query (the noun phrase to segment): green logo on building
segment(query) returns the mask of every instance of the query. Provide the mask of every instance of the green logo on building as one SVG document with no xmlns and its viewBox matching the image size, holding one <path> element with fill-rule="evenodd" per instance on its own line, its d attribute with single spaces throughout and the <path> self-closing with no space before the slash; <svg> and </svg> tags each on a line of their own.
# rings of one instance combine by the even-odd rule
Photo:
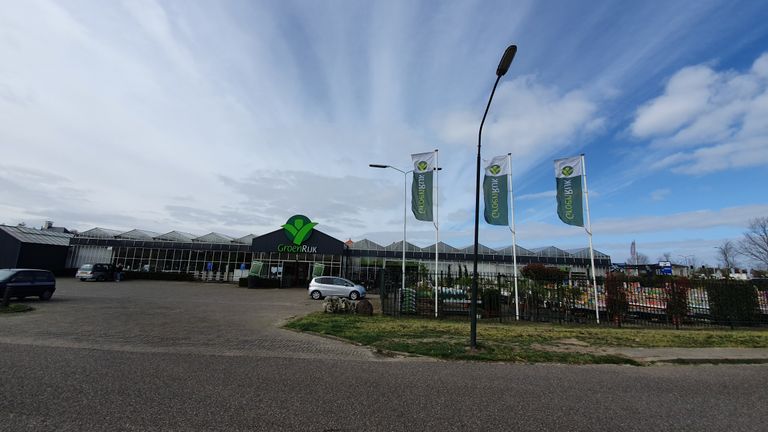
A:
<svg viewBox="0 0 768 432">
<path fill-rule="evenodd" d="M 419 171 L 424 171 L 427 169 L 428 165 L 429 164 L 425 161 L 420 161 L 419 163 L 418 161 L 417 167 Z"/>
<path fill-rule="evenodd" d="M 310 219 L 303 215 L 294 215 L 282 226 L 287 237 L 290 240 L 296 245 L 300 245 L 307 239 L 308 239 L 317 223 L 311 222 Z"/>
<path fill-rule="evenodd" d="M 494 175 L 498 175 L 501 171 L 501 167 L 498 165 L 492 165 L 489 169 L 490 173 Z"/>
<path fill-rule="evenodd" d="M 564 166 L 561 171 L 563 175 L 567 177 L 571 175 L 574 171 L 573 167 L 569 166 Z"/>
</svg>

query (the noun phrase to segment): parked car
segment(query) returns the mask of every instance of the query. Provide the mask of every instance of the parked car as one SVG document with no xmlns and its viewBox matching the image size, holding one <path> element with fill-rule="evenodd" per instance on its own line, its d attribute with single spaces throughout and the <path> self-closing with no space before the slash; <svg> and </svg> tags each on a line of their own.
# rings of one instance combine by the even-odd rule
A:
<svg viewBox="0 0 768 432">
<path fill-rule="evenodd" d="M 313 278 L 309 286 L 308 291 L 311 298 L 317 300 L 321 299 L 327 296 L 334 296 L 347 297 L 353 300 L 366 297 L 366 290 L 362 285 L 356 284 L 346 279 L 339 277 L 324 276 Z"/>
<path fill-rule="evenodd" d="M 114 265 L 106 263 L 97 263 L 95 264 L 86 264 L 80 267 L 77 272 L 75 277 L 80 279 L 82 281 L 86 281 L 90 280 L 101 281 L 114 280 L 114 276 L 116 270 Z"/>
<path fill-rule="evenodd" d="M 54 275 L 49 270 L 29 269 L 0 269 L 0 299 L 4 295 L 6 289 L 10 290 L 8 295 L 22 300 L 26 297 L 33 296 L 37 296 L 42 300 L 49 300 L 55 291 L 56 287 L 56 283 Z"/>
</svg>

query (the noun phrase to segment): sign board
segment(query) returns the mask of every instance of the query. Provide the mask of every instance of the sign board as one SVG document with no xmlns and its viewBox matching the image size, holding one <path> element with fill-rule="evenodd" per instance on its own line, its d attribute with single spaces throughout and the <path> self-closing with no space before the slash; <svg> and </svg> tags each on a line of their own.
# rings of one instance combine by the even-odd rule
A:
<svg viewBox="0 0 768 432">
<path fill-rule="evenodd" d="M 672 270 L 672 266 L 671 262 L 667 261 L 661 261 L 660 260 L 659 265 L 661 269 L 661 274 L 664 275 L 671 275 L 673 274 Z"/>
<path fill-rule="evenodd" d="M 251 247 L 252 252 L 272 252 L 298 254 L 319 254 L 340 255 L 344 253 L 345 246 L 343 242 L 315 229 L 318 224 L 307 217 L 302 215 L 294 215 L 278 230 L 266 234 L 253 239 Z"/>
</svg>

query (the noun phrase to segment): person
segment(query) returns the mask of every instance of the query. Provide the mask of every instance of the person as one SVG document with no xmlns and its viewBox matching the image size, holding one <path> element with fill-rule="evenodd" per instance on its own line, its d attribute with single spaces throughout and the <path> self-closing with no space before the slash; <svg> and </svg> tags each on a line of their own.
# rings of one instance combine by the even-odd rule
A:
<svg viewBox="0 0 768 432">
<path fill-rule="evenodd" d="M 118 263 L 116 267 L 115 277 L 115 281 L 118 282 L 121 280 L 122 276 L 123 267 L 122 263 Z"/>
</svg>

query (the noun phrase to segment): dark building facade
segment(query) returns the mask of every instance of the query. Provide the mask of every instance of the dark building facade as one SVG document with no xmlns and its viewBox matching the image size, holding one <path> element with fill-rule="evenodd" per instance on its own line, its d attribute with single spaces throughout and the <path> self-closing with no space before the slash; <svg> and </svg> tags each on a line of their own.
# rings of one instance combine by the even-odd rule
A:
<svg viewBox="0 0 768 432">
<path fill-rule="evenodd" d="M 74 235 L 56 231 L 41 230 L 24 227 L 0 225 L 0 268 L 32 268 L 49 270 L 60 274 L 65 271 L 66 263 L 70 240 Z"/>
</svg>

